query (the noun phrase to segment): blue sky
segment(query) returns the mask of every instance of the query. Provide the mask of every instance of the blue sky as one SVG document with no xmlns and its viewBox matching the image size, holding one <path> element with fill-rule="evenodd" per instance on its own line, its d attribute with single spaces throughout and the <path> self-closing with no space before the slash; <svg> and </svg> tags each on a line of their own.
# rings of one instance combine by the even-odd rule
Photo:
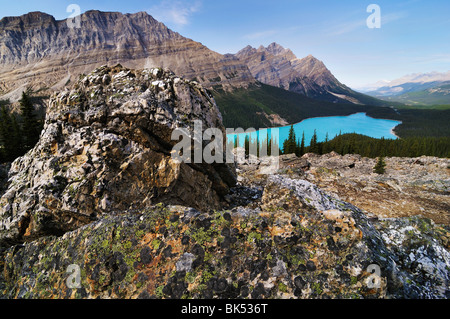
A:
<svg viewBox="0 0 450 319">
<path fill-rule="evenodd" d="M 249 44 L 255 47 L 276 42 L 291 49 L 299 58 L 311 54 L 323 61 L 336 77 L 342 82 L 352 87 L 358 87 L 381 80 L 392 80 L 408 74 L 435 71 L 444 72 L 450 70 L 450 1 L 446 0 L 314 0 L 229 0 L 225 1 L 211 0 L 104 0 L 100 1 L 72 0 L 68 1 L 54 0 L 32 0 L 10 1 L 0 0 L 0 17 L 20 15 L 32 11 L 42 11 L 53 15 L 58 19 L 65 19 L 71 14 L 66 12 L 67 5 L 74 3 L 80 6 L 82 12 L 92 9 L 130 13 L 146 11 L 172 29 L 187 37 L 199 42 L 220 53 L 234 53 Z M 381 10 L 381 29 L 372 29 L 367 27 L 366 21 L 370 14 L 366 10 L 370 4 L 378 4 Z"/>
</svg>

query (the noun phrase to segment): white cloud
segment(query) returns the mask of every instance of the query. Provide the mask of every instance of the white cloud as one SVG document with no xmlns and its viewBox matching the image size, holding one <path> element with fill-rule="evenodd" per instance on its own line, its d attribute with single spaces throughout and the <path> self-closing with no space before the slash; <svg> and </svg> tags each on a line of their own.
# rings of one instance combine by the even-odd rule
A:
<svg viewBox="0 0 450 319">
<path fill-rule="evenodd" d="M 333 26 L 333 29 L 329 32 L 331 33 L 329 34 L 333 36 L 346 34 L 362 28 L 366 26 L 366 21 L 362 19 L 361 20 L 357 20 L 352 22 L 343 23 L 338 25 Z"/>
<path fill-rule="evenodd" d="M 328 34 L 332 36 L 343 35 L 358 30 L 362 30 L 367 27 L 366 17 L 370 16 L 368 12 L 367 14 L 363 15 L 358 19 L 352 21 L 348 21 L 341 23 L 336 23 L 330 29 Z M 381 28 L 386 25 L 404 18 L 408 15 L 404 12 L 395 12 L 384 14 L 382 6 L 381 11 Z"/>
<path fill-rule="evenodd" d="M 242 37 L 245 39 L 252 40 L 265 38 L 273 35 L 279 32 L 276 30 L 266 30 L 264 31 L 247 34 Z"/>
<path fill-rule="evenodd" d="M 169 0 L 162 0 L 159 4 L 154 6 L 148 10 L 151 15 L 156 19 L 161 22 L 166 23 L 175 24 L 179 26 L 184 26 L 189 24 L 191 16 L 195 13 L 199 11 L 202 5 L 202 0 L 182 0 L 184 1 L 177 0 L 173 1 Z"/>
</svg>

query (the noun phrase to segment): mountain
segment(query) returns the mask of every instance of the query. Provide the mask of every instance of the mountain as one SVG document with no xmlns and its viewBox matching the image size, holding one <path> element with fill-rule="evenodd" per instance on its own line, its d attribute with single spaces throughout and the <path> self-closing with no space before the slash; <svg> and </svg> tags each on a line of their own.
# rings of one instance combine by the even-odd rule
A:
<svg viewBox="0 0 450 319">
<path fill-rule="evenodd" d="M 311 55 L 301 59 L 297 58 L 291 50 L 287 49 L 276 43 L 273 43 L 266 47 L 262 46 L 255 48 L 248 46 L 236 53 L 235 56 L 245 63 L 249 68 L 253 76 L 260 82 L 304 95 L 311 98 L 337 103 L 369 104 L 374 105 L 386 106 L 388 104 L 381 101 L 354 91 L 337 80 L 333 74 L 328 70 L 324 63 Z"/>
<path fill-rule="evenodd" d="M 395 101 L 411 105 L 415 105 L 419 104 L 424 105 L 450 104 L 450 92 L 449 88 L 450 82 L 450 71 L 441 73 L 437 72 L 411 74 L 392 81 L 381 81 L 376 83 L 359 89 L 360 91 L 372 96 L 378 98 L 390 101 Z"/>
<path fill-rule="evenodd" d="M 69 28 L 67 20 L 57 21 L 53 16 L 39 12 L 32 12 L 19 17 L 6 17 L 0 20 L 0 97 L 16 100 L 25 87 L 58 89 L 77 80 L 79 75 L 105 64 L 114 65 L 120 63 L 129 68 L 160 67 L 167 68 L 179 75 L 192 80 L 196 80 L 209 88 L 217 85 L 226 90 L 237 87 L 245 87 L 254 80 L 247 67 L 235 57 L 222 55 L 212 51 L 203 45 L 174 32 L 145 12 L 126 14 L 115 12 L 102 12 L 94 10 L 82 14 L 80 28 Z"/>
</svg>

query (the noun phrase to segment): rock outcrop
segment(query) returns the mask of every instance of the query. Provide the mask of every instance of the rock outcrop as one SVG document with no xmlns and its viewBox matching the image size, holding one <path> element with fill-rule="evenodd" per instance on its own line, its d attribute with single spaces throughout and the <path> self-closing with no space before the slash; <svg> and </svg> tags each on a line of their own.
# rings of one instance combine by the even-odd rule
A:
<svg viewBox="0 0 450 319">
<path fill-rule="evenodd" d="M 79 28 L 65 20 L 57 21 L 50 15 L 39 12 L 32 12 L 19 17 L 6 17 L 0 20 L 0 96 L 5 95 L 12 100 L 17 100 L 25 87 L 30 86 L 37 89 L 61 90 L 68 82 L 75 83 L 79 74 L 87 73 L 100 66 L 107 64 L 111 66 L 119 63 L 127 67 L 137 69 L 156 67 L 164 67 L 187 79 L 196 80 L 208 87 L 218 85 L 226 90 L 236 87 L 245 87 L 254 80 L 246 65 L 233 56 L 225 56 L 210 50 L 202 44 L 186 38 L 168 28 L 145 12 L 126 14 L 115 12 L 103 12 L 92 10 L 81 15 Z"/>
<path fill-rule="evenodd" d="M 301 177 L 317 185 L 325 191 L 360 208 L 373 213 L 380 217 L 386 218 L 395 217 L 407 217 L 420 215 L 432 219 L 436 224 L 450 225 L 450 178 L 450 159 L 429 157 L 407 158 L 386 158 L 386 173 L 382 175 L 374 174 L 373 169 L 376 163 L 376 159 L 365 158 L 358 155 L 351 155 L 341 156 L 335 153 L 331 153 L 323 156 L 308 154 L 301 159 L 297 159 L 297 163 L 308 160 L 310 167 Z M 297 164 L 290 166 L 296 170 Z"/>
<path fill-rule="evenodd" d="M 76 229 L 106 214 L 140 211 L 159 202 L 184 205 L 204 210 L 220 208 L 222 199 L 236 182 L 234 168 L 225 164 L 187 164 L 174 161 L 171 156 L 172 147 L 179 142 L 170 140 L 173 130 L 179 128 L 190 128 L 194 120 L 202 121 L 203 129 L 212 127 L 224 130 L 220 113 L 211 95 L 197 83 L 187 81 L 161 69 L 130 70 L 119 66 L 111 68 L 105 66 L 80 79 L 73 87 L 51 97 L 44 128 L 38 143 L 33 149 L 13 163 L 9 172 L 9 186 L 0 200 L 0 242 L 2 246 L 31 240 L 48 235 L 61 235 L 68 231 Z"/>
</svg>

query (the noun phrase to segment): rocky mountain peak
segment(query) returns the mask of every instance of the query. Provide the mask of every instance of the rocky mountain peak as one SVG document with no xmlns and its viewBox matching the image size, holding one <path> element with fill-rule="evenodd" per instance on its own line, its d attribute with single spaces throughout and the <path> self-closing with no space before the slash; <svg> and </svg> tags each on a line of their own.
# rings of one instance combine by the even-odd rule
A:
<svg viewBox="0 0 450 319">
<path fill-rule="evenodd" d="M 23 31 L 29 29 L 40 28 L 43 26 L 47 26 L 50 24 L 55 24 L 56 22 L 53 16 L 39 11 L 34 11 L 36 12 L 31 12 L 18 17 L 5 17 L 0 20 L 0 28 L 7 30 L 19 30 Z"/>
<path fill-rule="evenodd" d="M 269 52 L 274 55 L 287 54 L 285 53 L 289 51 L 292 52 L 290 49 L 287 49 L 280 45 L 274 42 L 273 42 L 264 49 L 268 52 Z"/>
<path fill-rule="evenodd" d="M 300 59 L 290 50 L 274 42 L 266 47 L 261 45 L 257 50 L 249 46 L 235 54 L 239 59 L 247 64 L 253 76 L 259 81 L 266 84 L 278 87 L 313 98 L 336 102 L 346 102 L 359 103 L 358 99 L 353 97 L 357 94 L 338 81 L 325 65 L 324 63 L 312 55 Z"/>
</svg>

